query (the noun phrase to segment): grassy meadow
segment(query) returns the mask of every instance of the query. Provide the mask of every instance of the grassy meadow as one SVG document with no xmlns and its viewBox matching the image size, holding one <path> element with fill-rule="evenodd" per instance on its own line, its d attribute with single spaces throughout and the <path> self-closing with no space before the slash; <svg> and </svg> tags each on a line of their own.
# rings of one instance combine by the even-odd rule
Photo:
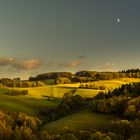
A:
<svg viewBox="0 0 140 140">
<path fill-rule="evenodd" d="M 37 108 L 41 107 L 42 106 L 54 106 L 58 105 L 59 101 L 51 101 L 47 100 L 46 96 L 50 96 L 54 97 L 61 98 L 63 97 L 64 93 L 69 93 L 71 92 L 76 95 L 81 95 L 79 96 L 90 98 L 88 97 L 93 97 L 99 93 L 100 91 L 104 91 L 105 93 L 105 90 L 101 90 L 85 89 L 79 88 L 80 83 L 75 83 L 77 84 L 69 84 L 53 85 L 49 85 L 41 87 L 25 88 L 18 88 L 15 90 L 28 90 L 29 94 L 25 96 L 19 95 L 21 96 L 13 96 L 3 95 L 11 88 L 1 88 L 0 91 L 0 109 L 4 110 L 13 111 L 21 111 L 26 113 L 30 115 L 36 115 L 37 113 Z M 103 85 L 109 90 L 112 89 L 119 87 L 123 84 L 125 84 L 133 82 L 140 82 L 140 79 L 138 78 L 121 78 L 123 79 L 108 80 L 92 82 L 93 83 L 100 86 Z"/>
<path fill-rule="evenodd" d="M 92 100 L 88 101 L 88 107 L 85 103 L 85 106 L 80 106 L 77 110 L 77 107 L 67 110 L 71 112 L 66 112 L 66 115 L 64 114 L 66 110 L 65 109 L 63 105 L 65 105 L 70 102 L 66 102 L 65 104 L 66 98 L 62 105 L 59 103 L 64 100 L 61 100 L 61 99 L 65 93 L 72 93 L 75 95 L 79 95 L 83 97 L 84 98 L 91 98 L 98 94 L 100 91 L 107 92 L 108 90 L 112 90 L 121 86 L 121 85 L 130 83 L 135 82 L 140 82 L 140 79 L 136 78 L 124 78 L 120 79 L 110 80 L 105 80 L 93 82 L 89 82 L 89 84 L 92 83 L 98 86 L 105 86 L 107 90 L 99 90 L 91 89 L 79 88 L 80 84 L 81 83 L 72 84 L 50 85 L 43 86 L 41 87 L 19 88 L 7 88 L 1 87 L 0 90 L 0 110 L 4 111 L 17 112 L 23 112 L 27 114 L 28 115 L 34 116 L 39 118 L 43 121 L 42 125 L 38 127 L 38 131 L 41 132 L 46 131 L 50 134 L 52 135 L 59 134 L 65 129 L 63 128 L 69 128 L 73 130 L 75 132 L 81 130 L 79 131 L 85 130 L 87 131 L 98 130 L 102 132 L 107 132 L 109 129 L 110 123 L 115 120 L 120 119 L 118 115 L 114 114 L 96 113 L 90 110 L 90 105 L 91 101 Z M 28 95 L 20 95 L 14 96 L 6 95 L 5 93 L 11 90 L 28 90 Z M 44 110 L 47 112 L 48 108 L 46 107 L 54 107 L 55 105 L 56 110 L 52 110 L 48 114 L 44 114 L 40 111 Z M 60 114 L 60 118 L 55 118 L 58 114 Z M 61 109 L 64 111 L 61 115 Z M 47 97 L 56 97 L 54 98 L 50 98 L 50 99 Z M 61 105 L 61 106 L 63 108 L 58 108 L 61 107 L 57 105 Z M 78 104 L 80 103 L 79 101 Z M 55 119 L 53 120 L 54 117 Z"/>
<path fill-rule="evenodd" d="M 53 85 L 49 85 L 42 87 L 25 88 L 20 88 L 21 90 L 26 89 L 28 90 L 29 94 L 28 96 L 35 98 L 44 98 L 44 96 L 51 96 L 61 98 L 63 97 L 64 93 L 68 93 L 71 92 L 76 95 L 81 95 L 83 97 L 88 97 L 86 98 L 93 97 L 99 93 L 101 91 L 105 92 L 109 90 L 112 90 L 121 86 L 121 85 L 130 83 L 135 82 L 140 82 L 140 78 L 123 78 L 119 79 L 109 80 L 104 80 L 92 82 L 88 82 L 94 84 L 98 86 L 105 86 L 106 88 L 106 90 L 99 90 L 89 89 L 85 89 L 79 88 L 80 84 L 81 83 L 71 84 L 67 84 Z"/>
<path fill-rule="evenodd" d="M 85 110 L 80 112 L 79 112 L 68 116 L 63 118 L 56 121 L 51 122 L 47 124 L 42 127 L 42 130 L 46 130 L 50 133 L 59 133 L 63 128 L 68 127 L 75 131 L 76 130 L 86 130 L 93 129 L 106 130 L 107 128 L 107 127 L 111 121 L 116 119 L 119 118 L 113 115 L 108 115 L 93 113 L 93 112 L 89 110 Z"/>
<path fill-rule="evenodd" d="M 27 96 L 12 96 L 0 94 L 0 109 L 2 110 L 19 112 L 23 112 L 29 114 L 27 115 L 31 115 L 36 116 L 38 113 L 38 108 L 48 106 L 55 106 L 59 104 L 59 102 L 49 101 L 45 99 L 41 98 L 40 99 Z"/>
</svg>

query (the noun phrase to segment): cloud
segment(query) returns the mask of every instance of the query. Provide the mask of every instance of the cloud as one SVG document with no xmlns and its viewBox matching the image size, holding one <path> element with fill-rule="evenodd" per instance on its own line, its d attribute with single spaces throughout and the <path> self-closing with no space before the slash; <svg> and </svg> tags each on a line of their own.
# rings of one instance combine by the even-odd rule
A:
<svg viewBox="0 0 140 140">
<path fill-rule="evenodd" d="M 88 56 L 84 55 L 81 55 L 76 58 L 78 59 L 84 59 Z"/>
<path fill-rule="evenodd" d="M 108 70 L 115 70 L 117 65 L 118 64 L 114 63 L 107 62 L 103 68 L 103 69 Z"/>
<path fill-rule="evenodd" d="M 83 62 L 80 60 L 73 60 L 75 61 L 66 62 L 58 63 L 58 66 L 65 67 L 71 67 L 69 68 L 80 66 Z"/>
<path fill-rule="evenodd" d="M 61 62 L 53 61 L 49 61 L 47 64 L 47 66 L 54 67 L 60 67 L 69 68 L 73 68 L 78 67 L 84 64 L 86 61 L 85 62 L 86 55 L 81 55 L 76 57 L 75 58 L 75 59 L 68 61 L 59 61 Z"/>
<path fill-rule="evenodd" d="M 55 61 L 49 61 L 47 64 L 47 66 L 52 66 L 50 67 L 54 66 L 57 66 L 57 62 Z"/>
<path fill-rule="evenodd" d="M 13 67 L 19 70 L 30 70 L 39 68 L 42 64 L 42 62 L 36 59 L 31 59 L 23 61 L 18 61 L 13 64 L 12 67 Z"/>
<path fill-rule="evenodd" d="M 10 65 L 14 62 L 14 58 L 12 57 L 0 57 L 0 66 L 6 66 Z"/>
<path fill-rule="evenodd" d="M 74 61 L 65 62 L 61 62 L 51 61 L 47 63 L 47 66 L 54 67 L 66 67 L 71 68 L 79 66 L 84 63 L 83 61 L 79 60 L 72 60 Z"/>
<path fill-rule="evenodd" d="M 117 66 L 116 65 L 116 63 L 112 63 L 108 62 L 107 61 L 106 66 L 111 67 Z"/>
<path fill-rule="evenodd" d="M 83 64 L 84 64 L 85 61 L 81 59 L 77 60 L 75 60 L 68 62 L 64 62 L 58 63 L 58 66 L 65 67 L 71 67 L 69 68 L 77 67 Z"/>
</svg>

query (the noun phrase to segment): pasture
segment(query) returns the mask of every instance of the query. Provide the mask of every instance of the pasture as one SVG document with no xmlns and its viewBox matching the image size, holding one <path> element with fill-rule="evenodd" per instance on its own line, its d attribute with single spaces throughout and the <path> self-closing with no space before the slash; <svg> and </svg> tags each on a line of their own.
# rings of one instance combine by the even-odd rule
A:
<svg viewBox="0 0 140 140">
<path fill-rule="evenodd" d="M 0 108 L 1 110 L 17 112 L 23 112 L 29 114 L 27 115 L 31 115 L 36 116 L 38 114 L 38 110 L 40 107 L 49 106 L 55 106 L 59 104 L 58 100 L 57 102 L 55 101 L 56 102 L 52 101 L 49 101 L 45 99 L 40 99 L 34 98 L 27 96 L 12 96 L 0 94 Z"/>
<path fill-rule="evenodd" d="M 80 83 L 75 83 L 77 84 L 72 84 L 54 85 L 49 85 L 41 87 L 25 88 L 18 88 L 15 90 L 28 90 L 29 94 L 27 95 L 14 96 L 4 95 L 4 93 L 12 89 L 8 88 L 0 88 L 0 109 L 4 110 L 13 111 L 19 111 L 27 113 L 29 115 L 37 115 L 38 108 L 44 106 L 55 106 L 59 104 L 59 101 L 51 101 L 47 100 L 46 96 L 61 98 L 63 97 L 64 93 L 72 93 L 75 95 L 80 95 L 83 97 L 93 97 L 99 93 L 99 91 L 101 91 L 105 92 L 105 90 L 101 90 L 85 89 L 79 88 Z M 105 85 L 107 89 L 113 89 L 119 87 L 123 84 L 125 84 L 133 82 L 140 82 L 140 79 L 136 78 L 121 78 L 123 79 L 108 80 L 92 82 L 92 83 L 100 85 Z"/>
<path fill-rule="evenodd" d="M 117 116 L 112 115 L 108 115 L 93 113 L 93 112 L 89 110 L 86 110 L 82 111 L 78 113 L 73 114 L 58 120 L 53 122 L 48 123 L 41 128 L 41 130 L 46 130 L 50 133 L 57 133 L 61 132 L 63 128 L 68 127 L 73 130 L 75 131 L 78 130 L 89 130 L 93 129 L 106 130 L 110 123 L 112 121 L 118 118 Z"/>
<path fill-rule="evenodd" d="M 100 91 L 107 92 L 108 90 L 112 90 L 121 86 L 121 85 L 130 83 L 135 82 L 140 82 L 140 78 L 119 78 L 121 79 L 107 80 L 96 81 L 94 82 L 90 82 L 88 83 L 94 84 L 98 86 L 105 86 L 106 88 L 106 90 L 99 90 L 89 89 L 85 89 L 79 88 L 80 84 L 81 83 L 71 84 L 67 84 L 53 85 L 49 85 L 42 87 L 25 88 L 20 88 L 23 89 L 27 89 L 29 91 L 29 95 L 28 96 L 35 98 L 44 98 L 44 96 L 49 96 L 61 98 L 63 97 L 64 93 L 69 93 L 71 92 L 76 95 L 81 95 L 83 97 L 88 97 L 86 98 L 93 97 L 99 93 Z"/>
</svg>

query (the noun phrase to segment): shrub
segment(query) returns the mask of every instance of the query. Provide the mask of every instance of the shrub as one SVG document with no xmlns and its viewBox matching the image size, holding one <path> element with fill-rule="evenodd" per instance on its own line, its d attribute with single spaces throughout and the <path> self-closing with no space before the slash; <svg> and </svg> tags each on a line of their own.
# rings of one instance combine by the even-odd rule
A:
<svg viewBox="0 0 140 140">
<path fill-rule="evenodd" d="M 9 90 L 4 94 L 12 96 L 24 95 L 28 95 L 28 90 Z"/>
</svg>

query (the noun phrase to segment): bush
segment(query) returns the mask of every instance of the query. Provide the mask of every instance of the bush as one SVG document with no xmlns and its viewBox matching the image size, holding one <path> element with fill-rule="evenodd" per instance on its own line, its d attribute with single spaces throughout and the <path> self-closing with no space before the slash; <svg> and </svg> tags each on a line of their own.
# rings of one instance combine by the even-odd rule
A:
<svg viewBox="0 0 140 140">
<path fill-rule="evenodd" d="M 36 135 L 36 131 L 37 131 L 39 126 L 41 125 L 41 121 L 38 118 L 34 117 L 28 116 L 24 113 L 9 112 L 5 113 L 1 111 L 0 112 L 0 140 L 32 140 L 36 138 L 37 138 Z"/>
<path fill-rule="evenodd" d="M 28 95 L 28 90 L 9 90 L 4 94 L 12 96 L 24 95 Z"/>
<path fill-rule="evenodd" d="M 120 96 L 118 97 L 114 96 L 111 98 L 104 98 L 99 100 L 95 100 L 94 99 L 93 104 L 91 108 L 92 110 L 97 112 L 104 113 L 112 113 L 123 114 L 125 111 L 127 106 L 127 102 L 131 99 L 130 97 Z M 102 93 L 101 95 L 103 96 Z"/>
</svg>

